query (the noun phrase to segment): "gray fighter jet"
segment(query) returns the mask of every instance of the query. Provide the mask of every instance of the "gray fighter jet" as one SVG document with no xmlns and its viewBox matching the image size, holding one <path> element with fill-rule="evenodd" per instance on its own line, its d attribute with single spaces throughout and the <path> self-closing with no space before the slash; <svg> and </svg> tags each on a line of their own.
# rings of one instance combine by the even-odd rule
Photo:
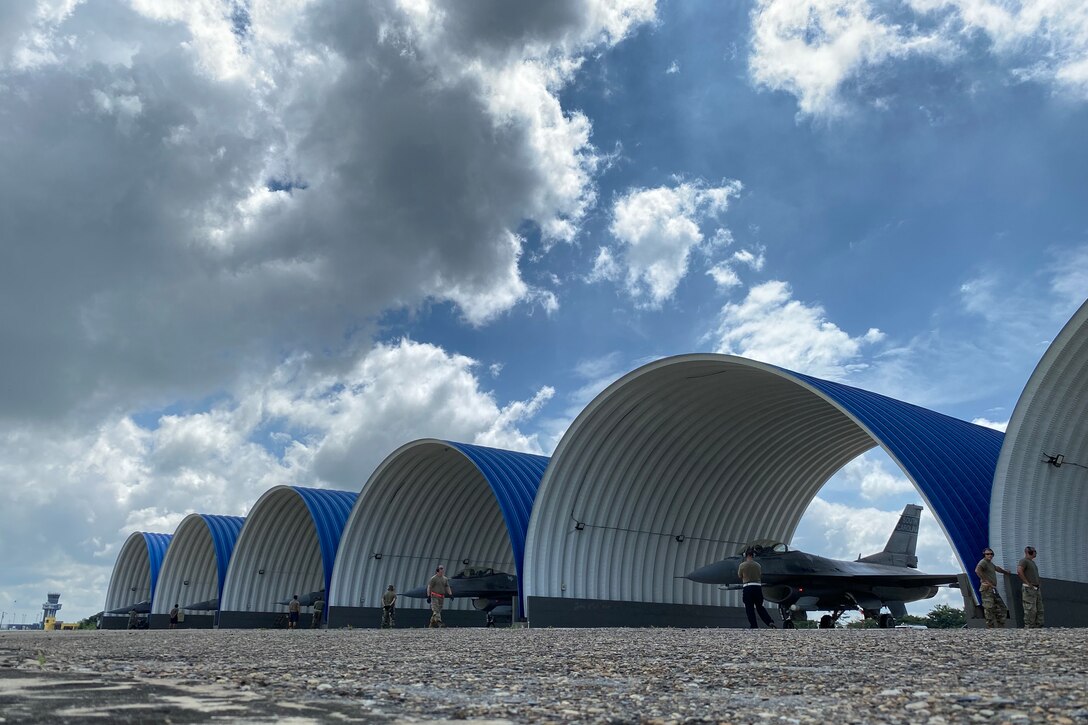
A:
<svg viewBox="0 0 1088 725">
<path fill-rule="evenodd" d="M 697 582 L 723 585 L 728 589 L 740 589 L 738 569 L 746 550 L 751 549 L 762 570 L 762 588 L 765 599 L 778 605 L 785 628 L 792 628 L 794 618 L 804 619 L 806 611 L 826 611 L 832 613 L 821 617 L 820 627 L 831 627 L 845 611 L 860 610 L 865 618 L 875 618 L 881 627 L 894 627 L 895 618 L 906 615 L 905 603 L 934 597 L 940 585 L 957 585 L 957 575 L 929 575 L 917 571 L 916 548 L 921 506 L 907 505 L 883 551 L 854 561 L 839 561 L 790 549 L 785 543 L 764 540 L 750 543 L 736 555 L 692 571 L 685 578 Z M 890 613 L 880 613 L 885 606 Z"/>
<path fill-rule="evenodd" d="M 518 595 L 518 577 L 502 572 L 497 572 L 492 568 L 478 568 L 468 567 L 450 578 L 450 586 L 455 598 L 470 597 L 475 609 L 491 614 L 501 607 L 511 607 L 513 598 Z M 426 598 L 428 594 L 425 586 L 404 592 L 404 596 L 415 598 Z M 505 615 L 505 609 L 498 612 Z"/>
<path fill-rule="evenodd" d="M 219 598 L 218 597 L 196 603 L 187 604 L 181 608 L 188 611 L 214 611 L 219 609 Z"/>
<path fill-rule="evenodd" d="M 299 596 L 300 606 L 306 607 L 309 606 L 313 606 L 314 602 L 319 598 L 327 603 L 327 599 L 325 595 L 325 590 L 322 589 Z M 275 603 L 285 606 L 289 605 L 291 601 L 291 596 Z"/>
<path fill-rule="evenodd" d="M 137 614 L 149 614 L 151 610 L 151 604 L 150 600 L 144 600 L 139 602 L 124 606 L 104 612 L 104 614 L 117 615 L 127 615 L 131 610 L 135 610 Z"/>
</svg>

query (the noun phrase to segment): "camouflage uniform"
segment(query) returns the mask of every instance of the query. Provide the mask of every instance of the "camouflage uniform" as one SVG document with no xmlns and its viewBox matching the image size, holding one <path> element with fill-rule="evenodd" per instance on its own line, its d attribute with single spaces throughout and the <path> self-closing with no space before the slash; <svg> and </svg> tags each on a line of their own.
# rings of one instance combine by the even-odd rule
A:
<svg viewBox="0 0 1088 725">
<path fill-rule="evenodd" d="M 1023 571 L 1023 577 L 1028 581 L 1022 585 L 1022 602 L 1024 613 L 1024 622 L 1025 628 L 1038 628 L 1043 626 L 1044 618 L 1044 608 L 1040 588 L 1038 568 L 1033 559 L 1026 557 L 1018 563 L 1018 570 Z"/>
<path fill-rule="evenodd" d="M 323 612 L 325 603 L 323 597 L 320 596 L 314 601 L 311 628 L 321 628 L 323 621 Z"/>
<path fill-rule="evenodd" d="M 381 628 L 395 628 L 395 607 L 397 595 L 392 585 L 389 588 L 382 596 L 382 606 L 383 610 Z"/>
<path fill-rule="evenodd" d="M 428 582 L 428 594 L 430 598 L 432 615 L 427 627 L 445 627 L 441 615 L 444 603 L 446 597 L 452 596 L 452 590 L 449 584 L 447 577 L 440 573 L 436 573 Z"/>
<path fill-rule="evenodd" d="M 1008 614 L 1008 610 L 1000 596 L 997 589 L 996 569 L 992 563 L 984 557 L 976 567 L 976 571 L 979 575 L 981 582 L 980 591 L 983 609 L 984 609 L 987 628 L 1004 628 Z"/>
</svg>

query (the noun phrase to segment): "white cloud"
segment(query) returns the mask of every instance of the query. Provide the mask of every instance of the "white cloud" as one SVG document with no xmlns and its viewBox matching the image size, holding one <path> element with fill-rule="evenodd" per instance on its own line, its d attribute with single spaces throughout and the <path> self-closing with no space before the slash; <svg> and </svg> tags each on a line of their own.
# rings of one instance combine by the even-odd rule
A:
<svg viewBox="0 0 1088 725">
<path fill-rule="evenodd" d="M 1052 262 L 1050 288 L 1059 299 L 1059 304 L 1064 308 L 1077 308 L 1088 300 L 1088 244 L 1073 248 Z"/>
<path fill-rule="evenodd" d="M 448 301 L 472 325 L 483 325 L 521 304 L 553 313 L 560 304 L 555 292 L 525 283 L 519 230 L 527 220 L 540 225 L 545 245 L 571 240 L 596 197 L 594 177 L 599 161 L 587 117 L 560 104 L 560 94 L 587 53 L 599 53 L 654 18 L 653 2 L 600 2 L 485 10 L 472 4 L 374 2 L 358 7 L 320 0 L 280 3 L 167 2 L 100 0 L 94 3 L 0 3 L 0 48 L 15 47 L 22 61 L 0 49 L 0 165 L 23 170 L 0 180 L 7 239 L 21 239 L 0 270 L 0 334 L 11 344 L 0 369 L 0 416 L 21 419 L 163 405 L 174 397 L 203 397 L 256 366 L 269 370 L 290 350 L 339 350 L 347 332 L 361 340 L 384 311 Z"/>
<path fill-rule="evenodd" d="M 950 33 L 954 31 L 964 37 L 977 32 L 985 35 L 992 42 L 992 52 L 1008 60 L 1013 66 L 1014 75 L 1050 83 L 1082 100 L 1088 100 L 1088 6 L 1081 2 L 1066 2 L 1051 0 L 1025 0 L 1016 4 L 997 0 L 909 0 L 910 7 L 921 13 L 945 12 L 958 22 L 959 27 L 947 26 Z"/>
<path fill-rule="evenodd" d="M 862 455 L 849 463 L 835 476 L 841 476 L 847 485 L 857 489 L 864 500 L 871 502 L 881 502 L 892 496 L 897 496 L 914 490 L 913 483 L 897 469 L 895 473 L 890 473 L 877 456 Z"/>
<path fill-rule="evenodd" d="M 726 211 L 730 198 L 739 194 L 742 188 L 740 182 L 730 181 L 718 187 L 707 187 L 703 184 L 682 182 L 673 187 L 632 190 L 614 202 L 610 230 L 618 245 L 613 248 L 600 250 L 591 278 L 606 279 L 622 277 L 627 293 L 649 307 L 657 307 L 670 298 L 688 271 L 692 251 L 705 242 L 700 226 L 704 219 L 713 217 Z"/>
<path fill-rule="evenodd" d="M 846 109 L 839 95 L 841 87 L 847 80 L 887 61 L 916 53 L 944 54 L 950 51 L 947 43 L 939 36 L 922 34 L 915 28 L 904 28 L 886 21 L 867 0 L 761 0 L 751 13 L 753 29 L 749 62 L 750 73 L 756 83 L 774 90 L 783 90 L 796 96 L 801 113 L 817 115 L 838 115 Z"/>
<path fill-rule="evenodd" d="M 878 329 L 871 328 L 863 336 L 853 337 L 825 318 L 823 307 L 807 305 L 793 298 L 789 285 L 780 281 L 770 281 L 751 288 L 746 298 L 739 303 L 729 303 L 722 308 L 717 334 L 717 352 L 744 356 L 820 377 L 840 380 L 866 365 L 858 359 L 864 347 L 880 341 L 885 337 Z"/>
<path fill-rule="evenodd" d="M 748 266 L 755 271 L 761 271 L 765 263 L 765 252 L 763 248 L 759 248 L 754 251 L 746 249 L 735 252 L 733 256 L 734 261 Z"/>
<path fill-rule="evenodd" d="M 202 412 L 168 414 L 142 425 L 126 414 L 104 421 L 93 431 L 8 430 L 0 435 L 0 484 L 12 505 L 0 510 L 0 556 L 5 562 L 5 590 L 39 598 L 51 571 L 69 571 L 64 591 L 69 610 L 88 614 L 100 608 L 110 570 L 127 533 L 138 530 L 171 533 L 186 513 L 243 514 L 272 485 L 320 485 L 356 491 L 386 455 L 410 439 L 434 437 L 539 453 L 543 452 L 536 436 L 522 431 L 555 393 L 545 386 L 525 400 L 499 405 L 492 394 L 479 386 L 476 361 L 427 344 L 405 341 L 379 346 L 337 369 L 305 355 L 282 364 L 271 377 L 248 381 L 237 393 Z M 42 561 L 54 561 L 55 569 L 42 569 Z"/>
<path fill-rule="evenodd" d="M 718 287 L 724 289 L 732 288 L 741 285 L 741 280 L 734 270 L 727 263 L 720 263 L 710 268 L 707 273 L 715 282 Z"/>
<path fill-rule="evenodd" d="M 1009 423 L 1009 420 L 1001 421 L 992 421 L 983 417 L 979 417 L 972 419 L 971 423 L 978 425 L 1000 431 L 1005 432 Z"/>
<path fill-rule="evenodd" d="M 666 74 L 678 74 L 680 71 L 680 67 L 679 63 L 675 60 L 673 60 L 666 70 Z"/>
<path fill-rule="evenodd" d="M 803 114 L 835 116 L 848 109 L 842 98 L 842 87 L 852 82 L 864 86 L 867 79 L 885 71 L 891 62 L 911 57 L 926 57 L 948 62 L 961 55 L 973 37 L 981 35 L 989 41 L 991 53 L 1006 67 L 1012 79 L 1042 81 L 1080 100 L 1088 100 L 1088 6 L 1083 3 L 1040 0 L 1009 3 L 998 0 L 903 0 L 891 3 L 876 3 L 869 0 L 762 0 L 752 12 L 752 36 L 749 66 L 752 79 L 760 86 L 793 93 Z M 869 99 L 877 107 L 885 105 L 882 98 Z"/>
</svg>

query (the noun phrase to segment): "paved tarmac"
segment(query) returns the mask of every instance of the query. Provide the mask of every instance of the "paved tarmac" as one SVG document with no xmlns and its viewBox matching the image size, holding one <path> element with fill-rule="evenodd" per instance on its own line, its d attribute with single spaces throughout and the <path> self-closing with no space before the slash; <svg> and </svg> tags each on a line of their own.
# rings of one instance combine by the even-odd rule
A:
<svg viewBox="0 0 1088 725">
<path fill-rule="evenodd" d="M 0 632 L 0 722 L 367 722 L 468 721 L 472 722 L 815 723 L 1088 723 L 1088 630 L 882 630 L 448 629 L 444 630 L 221 630 L 57 632 Z"/>
</svg>

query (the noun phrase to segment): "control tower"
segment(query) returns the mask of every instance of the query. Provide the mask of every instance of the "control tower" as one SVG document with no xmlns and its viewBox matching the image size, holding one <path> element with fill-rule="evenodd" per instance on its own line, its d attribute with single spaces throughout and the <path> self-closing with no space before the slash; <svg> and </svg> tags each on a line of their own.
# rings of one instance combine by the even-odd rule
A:
<svg viewBox="0 0 1088 725">
<path fill-rule="evenodd" d="M 63 606 L 59 603 L 60 593 L 47 593 L 47 602 L 42 605 L 43 611 L 42 622 L 43 628 L 47 620 L 56 620 L 56 614 Z"/>
</svg>

